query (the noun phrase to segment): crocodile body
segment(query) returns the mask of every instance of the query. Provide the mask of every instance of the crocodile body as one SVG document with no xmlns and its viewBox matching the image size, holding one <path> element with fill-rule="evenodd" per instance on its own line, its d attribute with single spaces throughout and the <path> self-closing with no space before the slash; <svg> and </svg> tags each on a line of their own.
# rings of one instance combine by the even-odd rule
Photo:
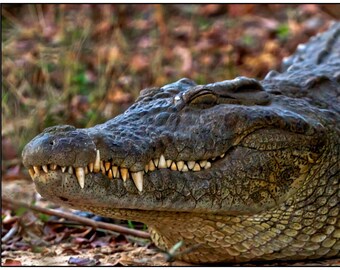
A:
<svg viewBox="0 0 340 270">
<path fill-rule="evenodd" d="M 157 246 L 167 250 L 182 240 L 183 244 L 179 250 L 190 250 L 179 255 L 179 259 L 194 263 L 238 262 L 268 260 L 296 260 L 340 257 L 339 178 L 340 126 L 340 23 L 335 23 L 328 31 L 313 38 L 305 45 L 301 45 L 293 56 L 284 61 L 282 73 L 272 71 L 261 82 L 241 76 L 233 80 L 203 85 L 199 85 L 186 78 L 162 87 L 144 90 L 134 104 L 124 113 L 104 123 L 88 129 L 77 129 L 71 126 L 59 126 L 48 128 L 29 143 L 23 151 L 23 163 L 28 169 L 40 194 L 51 201 L 73 208 L 90 211 L 105 216 L 140 221 L 148 225 L 153 240 Z"/>
</svg>

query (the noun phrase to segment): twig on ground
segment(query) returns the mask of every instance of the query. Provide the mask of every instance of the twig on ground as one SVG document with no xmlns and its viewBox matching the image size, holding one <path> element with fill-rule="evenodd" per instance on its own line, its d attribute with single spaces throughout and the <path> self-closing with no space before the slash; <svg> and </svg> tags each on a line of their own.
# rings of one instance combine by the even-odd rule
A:
<svg viewBox="0 0 340 270">
<path fill-rule="evenodd" d="M 131 235 L 136 237 L 149 239 L 151 235 L 147 232 L 140 231 L 113 224 L 105 223 L 106 222 L 95 221 L 91 219 L 82 217 L 72 214 L 50 209 L 43 208 L 38 206 L 31 205 L 21 202 L 16 202 L 8 198 L 2 198 L 2 202 L 12 209 L 19 207 L 23 207 L 31 210 L 43 213 L 48 215 L 61 217 L 70 220 L 74 221 L 90 226 L 94 228 L 99 228 L 114 231 L 122 234 Z"/>
<path fill-rule="evenodd" d="M 17 232 L 19 228 L 18 223 L 19 222 L 16 222 L 13 227 L 9 230 L 5 236 L 1 238 L 2 243 L 5 243 L 11 239 Z"/>
</svg>

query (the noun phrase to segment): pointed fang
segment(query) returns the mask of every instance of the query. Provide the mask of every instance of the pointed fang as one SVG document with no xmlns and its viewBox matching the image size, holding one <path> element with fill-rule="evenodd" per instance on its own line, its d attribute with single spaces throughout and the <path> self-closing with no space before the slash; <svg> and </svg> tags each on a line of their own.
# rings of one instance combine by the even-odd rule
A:
<svg viewBox="0 0 340 270">
<path fill-rule="evenodd" d="M 120 173 L 121 171 L 121 176 L 124 182 L 125 181 L 126 181 L 128 177 L 128 169 L 126 168 L 121 168 Z"/>
<path fill-rule="evenodd" d="M 132 173 L 131 172 L 132 178 L 137 188 L 140 192 L 143 190 L 143 171 L 138 171 L 140 172 Z"/>
<path fill-rule="evenodd" d="M 31 168 L 28 170 L 30 175 L 32 179 L 33 181 L 34 179 L 33 180 L 34 176 L 34 170 Z"/>
<path fill-rule="evenodd" d="M 117 166 L 112 166 L 111 170 L 112 169 L 113 178 L 117 178 L 120 176 L 117 176 L 118 168 Z"/>
<path fill-rule="evenodd" d="M 94 172 L 96 172 L 96 173 L 100 171 L 101 167 L 100 157 L 100 153 L 98 149 L 96 152 L 96 156 L 94 166 Z"/>
<path fill-rule="evenodd" d="M 77 179 L 79 184 L 82 189 L 84 188 L 85 180 L 85 172 L 83 167 L 77 167 L 76 169 L 75 167 L 76 175 Z"/>
<path fill-rule="evenodd" d="M 36 174 L 39 174 L 40 172 L 40 167 L 38 166 L 33 166 L 33 169 Z"/>
<path fill-rule="evenodd" d="M 111 167 L 111 163 L 109 162 L 105 162 L 105 171 L 108 171 Z"/>
<path fill-rule="evenodd" d="M 159 161 L 158 167 L 159 169 L 163 168 L 167 168 L 166 160 L 165 159 L 163 155 L 161 155 Z"/>
<path fill-rule="evenodd" d="M 47 165 L 43 165 L 42 168 L 45 173 L 48 173 L 48 169 Z"/>
</svg>

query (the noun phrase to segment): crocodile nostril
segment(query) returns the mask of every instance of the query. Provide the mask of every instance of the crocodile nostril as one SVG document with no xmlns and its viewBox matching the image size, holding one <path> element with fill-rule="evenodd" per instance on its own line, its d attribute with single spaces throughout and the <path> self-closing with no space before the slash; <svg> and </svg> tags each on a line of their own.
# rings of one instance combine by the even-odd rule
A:
<svg viewBox="0 0 340 270">
<path fill-rule="evenodd" d="M 51 145 L 54 145 L 55 143 L 54 139 L 52 142 L 51 140 L 49 144 Z"/>
</svg>

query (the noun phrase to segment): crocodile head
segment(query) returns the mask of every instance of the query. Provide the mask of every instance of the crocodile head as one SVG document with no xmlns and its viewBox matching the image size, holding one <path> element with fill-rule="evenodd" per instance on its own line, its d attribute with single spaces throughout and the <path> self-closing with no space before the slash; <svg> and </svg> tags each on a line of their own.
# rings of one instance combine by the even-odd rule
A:
<svg viewBox="0 0 340 270">
<path fill-rule="evenodd" d="M 23 151 L 23 163 L 28 168 L 40 194 L 50 200 L 75 208 L 111 208 L 121 214 L 123 209 L 130 210 L 128 218 L 135 219 L 133 211 L 169 211 L 180 212 L 224 214 L 256 213 L 277 205 L 297 190 L 316 156 L 322 142 L 312 121 L 277 104 L 276 97 L 265 91 L 256 80 L 240 77 L 234 80 L 205 85 L 196 85 L 193 81 L 183 79 L 160 88 L 144 90 L 136 102 L 123 114 L 103 124 L 87 129 L 77 129 L 71 126 L 59 126 L 48 128 L 29 143 Z"/>
</svg>

